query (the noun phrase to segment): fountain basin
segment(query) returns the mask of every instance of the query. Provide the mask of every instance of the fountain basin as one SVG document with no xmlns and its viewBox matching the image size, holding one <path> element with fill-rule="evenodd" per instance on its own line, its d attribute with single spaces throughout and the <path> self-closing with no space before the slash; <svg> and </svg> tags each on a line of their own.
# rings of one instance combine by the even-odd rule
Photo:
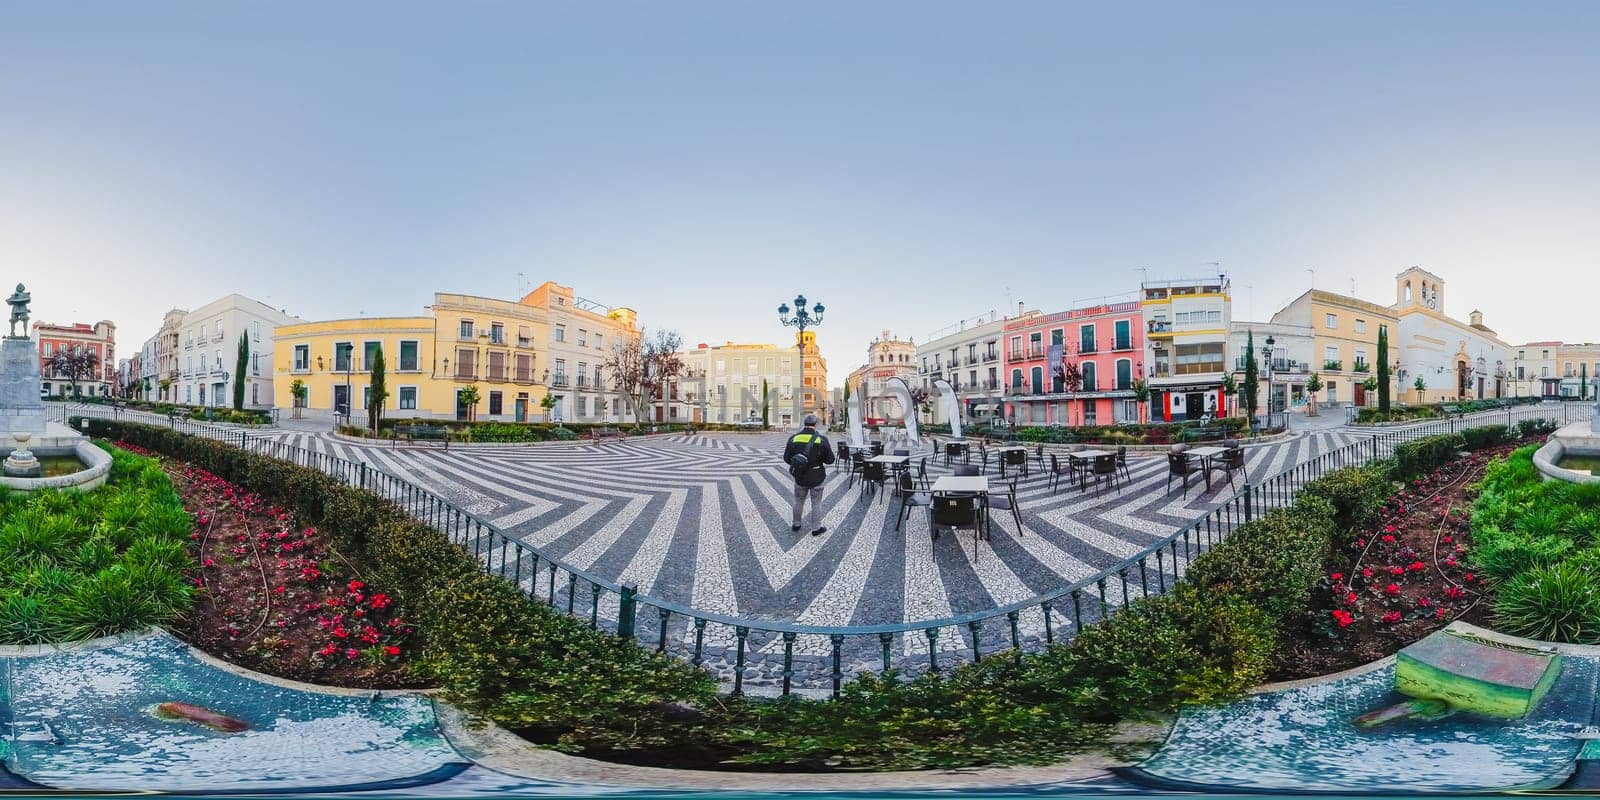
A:
<svg viewBox="0 0 1600 800">
<path fill-rule="evenodd" d="M 1564 426 L 1551 435 L 1546 444 L 1536 451 L 1533 457 L 1533 463 L 1545 480 L 1560 480 L 1575 483 L 1600 483 L 1600 476 L 1592 473 L 1588 464 L 1584 463 L 1588 458 L 1600 458 L 1600 435 L 1593 430 L 1589 422 L 1578 422 Z"/>
<path fill-rule="evenodd" d="M 38 477 L 24 477 L 0 475 L 0 485 L 13 491 L 27 492 L 50 488 L 86 491 L 97 488 L 105 483 L 112 466 L 112 456 L 86 439 L 74 442 L 70 441 L 56 443 L 31 445 L 27 448 L 37 457 L 43 466 L 54 467 Z M 64 474 L 50 474 L 67 465 L 63 459 L 74 459 L 81 468 Z M 3 452 L 8 457 L 15 446 L 6 446 Z"/>
</svg>

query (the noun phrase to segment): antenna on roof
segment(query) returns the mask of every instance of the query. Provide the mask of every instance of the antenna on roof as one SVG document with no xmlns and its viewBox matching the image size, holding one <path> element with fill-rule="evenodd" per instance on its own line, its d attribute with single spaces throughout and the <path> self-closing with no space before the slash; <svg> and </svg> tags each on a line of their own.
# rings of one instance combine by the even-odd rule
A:
<svg viewBox="0 0 1600 800">
<path fill-rule="evenodd" d="M 1141 288 L 1144 283 L 1148 283 L 1148 267 L 1139 267 L 1134 269 L 1136 271 L 1140 271 L 1142 275 L 1141 284 Z"/>
</svg>

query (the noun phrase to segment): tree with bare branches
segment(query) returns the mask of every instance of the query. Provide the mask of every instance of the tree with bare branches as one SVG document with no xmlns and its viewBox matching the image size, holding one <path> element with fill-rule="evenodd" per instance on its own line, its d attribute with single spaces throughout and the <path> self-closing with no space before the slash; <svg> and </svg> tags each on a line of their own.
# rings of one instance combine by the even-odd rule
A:
<svg viewBox="0 0 1600 800">
<path fill-rule="evenodd" d="M 44 366 L 47 373 L 52 376 L 69 380 L 72 386 L 74 398 L 81 397 L 79 386 L 80 381 L 91 378 L 101 366 L 99 356 L 91 349 L 80 346 L 61 347 L 55 354 L 45 359 Z"/>
<path fill-rule="evenodd" d="M 684 366 L 680 354 L 682 339 L 676 331 L 662 329 L 655 331 L 653 336 L 643 329 L 638 337 L 623 340 L 602 365 L 610 380 L 613 389 L 628 400 L 634 409 L 637 422 L 643 423 L 649 415 L 652 399 L 662 394 L 668 383 L 681 375 Z"/>
</svg>

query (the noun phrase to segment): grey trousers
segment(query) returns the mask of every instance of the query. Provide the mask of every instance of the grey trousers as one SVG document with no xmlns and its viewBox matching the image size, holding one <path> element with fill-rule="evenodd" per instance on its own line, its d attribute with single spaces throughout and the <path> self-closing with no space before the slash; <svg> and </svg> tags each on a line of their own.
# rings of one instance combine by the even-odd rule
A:
<svg viewBox="0 0 1600 800">
<path fill-rule="evenodd" d="M 795 484 L 794 493 L 792 524 L 797 526 L 801 524 L 801 519 L 807 496 L 811 499 L 808 530 L 815 530 L 821 526 L 823 485 L 819 485 L 815 487 L 805 487 Z"/>
</svg>

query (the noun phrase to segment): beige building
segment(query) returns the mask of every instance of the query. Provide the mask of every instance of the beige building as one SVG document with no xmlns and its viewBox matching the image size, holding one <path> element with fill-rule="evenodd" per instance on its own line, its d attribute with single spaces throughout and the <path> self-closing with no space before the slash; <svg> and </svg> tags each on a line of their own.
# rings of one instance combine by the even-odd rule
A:
<svg viewBox="0 0 1600 800">
<path fill-rule="evenodd" d="M 611 378 L 602 366 L 624 342 L 642 335 L 632 308 L 607 306 L 575 295 L 572 288 L 547 281 L 520 300 L 519 304 L 544 313 L 549 333 L 545 344 L 547 363 L 538 371 L 542 379 L 548 368 L 548 391 L 556 399 L 549 416 L 556 420 L 609 421 L 632 421 L 634 413 L 617 400 Z M 653 412 L 658 419 L 664 417 L 661 403 Z"/>
<path fill-rule="evenodd" d="M 1517 347 L 1513 361 L 1513 373 L 1512 390 L 1513 396 L 1529 396 L 1553 399 L 1561 396 L 1561 371 L 1563 342 L 1554 340 L 1530 342 Z"/>
<path fill-rule="evenodd" d="M 1391 362 L 1395 360 L 1395 351 L 1398 346 L 1398 319 L 1391 309 L 1361 299 L 1312 288 L 1272 316 L 1270 322 L 1309 330 L 1312 339 L 1309 370 L 1318 375 L 1324 386 L 1317 401 L 1325 405 L 1352 404 L 1359 406 L 1376 405 L 1377 393 L 1367 391 L 1366 382 L 1377 377 L 1376 361 L 1378 332 L 1383 329 L 1388 329 Z M 1391 392 L 1396 392 L 1397 376 L 1391 376 Z"/>
<path fill-rule="evenodd" d="M 917 348 L 913 340 L 902 340 L 892 337 L 890 331 L 885 329 L 880 337 L 870 341 L 867 350 L 867 362 L 851 372 L 847 379 L 851 385 L 852 403 L 858 394 L 865 396 L 865 421 L 869 424 L 882 424 L 901 417 L 902 411 L 897 402 L 888 395 L 887 385 L 890 378 L 901 377 L 914 390 L 920 387 L 918 376 Z M 911 408 L 905 413 L 916 413 Z"/>
<path fill-rule="evenodd" d="M 719 345 L 701 344 L 680 354 L 684 372 L 671 391 L 674 401 L 669 406 L 666 422 L 684 422 L 730 424 L 760 422 L 763 385 L 766 389 L 769 425 L 782 428 L 796 427 L 799 422 L 795 408 L 801 354 L 799 350 L 767 343 L 726 343 Z M 824 372 L 819 379 L 825 383 L 826 377 Z"/>
</svg>

